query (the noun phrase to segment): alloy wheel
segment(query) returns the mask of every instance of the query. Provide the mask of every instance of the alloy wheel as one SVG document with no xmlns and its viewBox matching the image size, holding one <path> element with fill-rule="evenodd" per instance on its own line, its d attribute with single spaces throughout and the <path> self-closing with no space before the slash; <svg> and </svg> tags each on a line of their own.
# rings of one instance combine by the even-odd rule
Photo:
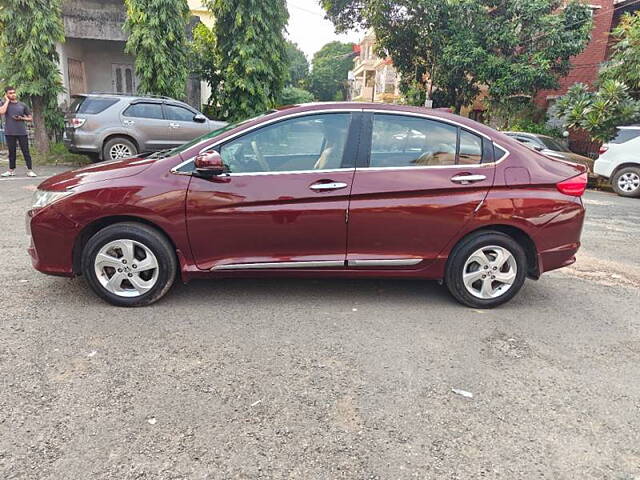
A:
<svg viewBox="0 0 640 480">
<path fill-rule="evenodd" d="M 628 172 L 623 174 L 618 178 L 617 182 L 619 189 L 627 193 L 631 193 L 637 190 L 640 186 L 640 175 L 634 172 Z"/>
<path fill-rule="evenodd" d="M 511 252 L 504 247 L 496 246 L 486 246 L 474 252 L 466 261 L 463 270 L 463 282 L 467 291 L 474 296 L 481 299 L 493 299 L 501 296 L 509 290 L 515 281 L 517 276 L 517 263 L 515 258 Z"/>
<path fill-rule="evenodd" d="M 137 241 L 126 239 L 111 241 L 103 246 L 96 255 L 94 262 L 95 275 L 104 289 L 120 297 L 138 297 L 152 289 L 158 280 L 159 266 L 157 258 L 149 248 Z"/>
<path fill-rule="evenodd" d="M 110 159 L 115 160 L 131 157 L 133 154 L 131 150 L 128 145 L 117 143 L 112 146 L 109 151 Z"/>
</svg>

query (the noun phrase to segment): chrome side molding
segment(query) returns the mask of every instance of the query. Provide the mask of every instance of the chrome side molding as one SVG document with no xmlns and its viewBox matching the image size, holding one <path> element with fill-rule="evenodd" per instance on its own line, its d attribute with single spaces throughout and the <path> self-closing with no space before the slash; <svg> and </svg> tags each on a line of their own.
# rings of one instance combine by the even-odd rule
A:
<svg viewBox="0 0 640 480">
<path fill-rule="evenodd" d="M 406 266 L 412 266 L 420 263 L 425 259 L 419 258 L 410 258 L 406 259 L 386 259 L 364 260 L 348 260 L 348 266 L 357 267 L 383 267 Z"/>
<path fill-rule="evenodd" d="M 218 265 L 211 268 L 211 271 L 246 270 L 273 269 L 288 269 L 311 268 L 345 268 L 345 266 L 354 267 L 392 267 L 413 266 L 422 262 L 424 258 L 405 258 L 403 259 L 383 259 L 361 260 L 350 260 L 346 262 L 340 261 L 297 261 L 275 262 L 251 263 Z"/>
</svg>

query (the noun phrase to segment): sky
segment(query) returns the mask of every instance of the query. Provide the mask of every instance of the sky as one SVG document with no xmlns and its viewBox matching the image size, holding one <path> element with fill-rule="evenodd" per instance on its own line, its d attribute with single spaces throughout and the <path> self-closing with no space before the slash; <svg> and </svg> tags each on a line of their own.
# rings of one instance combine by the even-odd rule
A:
<svg viewBox="0 0 640 480">
<path fill-rule="evenodd" d="M 310 61 L 315 53 L 324 45 L 332 41 L 337 41 L 358 43 L 363 35 L 363 33 L 354 31 L 340 35 L 336 34 L 332 23 L 324 18 L 324 11 L 320 6 L 318 0 L 287 0 L 288 9 L 290 17 L 287 29 L 289 39 L 298 44 L 299 48 L 305 53 Z"/>
</svg>

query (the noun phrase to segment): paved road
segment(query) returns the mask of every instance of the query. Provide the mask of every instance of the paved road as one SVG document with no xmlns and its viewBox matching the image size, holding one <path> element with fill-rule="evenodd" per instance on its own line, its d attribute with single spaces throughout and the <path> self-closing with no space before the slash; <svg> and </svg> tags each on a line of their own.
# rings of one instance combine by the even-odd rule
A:
<svg viewBox="0 0 640 480">
<path fill-rule="evenodd" d="M 82 279 L 70 280 L 43 276 L 32 270 L 25 251 L 23 217 L 37 182 L 23 178 L 0 181 L 2 266 L 0 308 L 0 479 L 53 479 L 376 478 L 601 479 L 629 480 L 640 478 L 640 200 L 623 199 L 609 193 L 587 193 L 588 219 L 578 264 L 529 283 L 512 303 L 493 311 L 470 310 L 457 305 L 437 283 L 410 281 L 211 281 L 176 287 L 164 301 L 150 308 L 130 310 L 109 307 L 91 294 Z M 473 399 L 454 394 L 451 388 L 473 392 Z"/>
</svg>

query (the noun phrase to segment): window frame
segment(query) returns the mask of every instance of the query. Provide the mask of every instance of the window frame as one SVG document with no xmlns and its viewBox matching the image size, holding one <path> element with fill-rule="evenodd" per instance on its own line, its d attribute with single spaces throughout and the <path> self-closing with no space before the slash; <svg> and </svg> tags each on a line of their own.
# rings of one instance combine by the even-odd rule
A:
<svg viewBox="0 0 640 480">
<path fill-rule="evenodd" d="M 365 123 L 363 129 L 357 161 L 357 168 L 372 170 L 405 169 L 424 169 L 461 168 L 486 166 L 495 162 L 495 156 L 493 148 L 493 141 L 485 135 L 481 134 L 461 125 L 438 118 L 425 115 L 413 114 L 406 112 L 375 110 L 375 111 L 364 111 Z M 371 161 L 373 134 L 373 127 L 376 115 L 395 116 L 412 119 L 420 119 L 426 121 L 436 122 L 456 129 L 456 163 L 449 165 L 422 165 L 388 166 L 383 167 L 375 166 L 371 166 Z M 481 139 L 482 150 L 480 163 L 474 164 L 459 164 L 461 134 L 462 130 Z"/>
<path fill-rule="evenodd" d="M 137 118 L 149 120 L 157 120 L 166 121 L 167 119 L 165 116 L 163 105 L 161 102 L 145 101 L 138 101 L 132 102 L 126 106 L 122 112 L 122 117 L 133 118 Z M 127 111 L 132 108 L 139 105 L 146 105 L 144 104 L 151 105 L 156 105 L 160 106 L 161 111 L 162 115 L 162 118 L 144 117 L 139 117 L 135 116 L 127 115 Z"/>
<path fill-rule="evenodd" d="M 165 120 L 174 122 L 197 123 L 192 119 L 200 113 L 194 110 L 183 105 L 179 105 L 170 103 L 162 103 L 163 115 Z M 169 107 L 174 107 L 183 109 L 189 111 L 192 115 L 190 120 L 181 120 L 173 119 L 169 118 L 168 111 L 169 113 Z"/>
</svg>

